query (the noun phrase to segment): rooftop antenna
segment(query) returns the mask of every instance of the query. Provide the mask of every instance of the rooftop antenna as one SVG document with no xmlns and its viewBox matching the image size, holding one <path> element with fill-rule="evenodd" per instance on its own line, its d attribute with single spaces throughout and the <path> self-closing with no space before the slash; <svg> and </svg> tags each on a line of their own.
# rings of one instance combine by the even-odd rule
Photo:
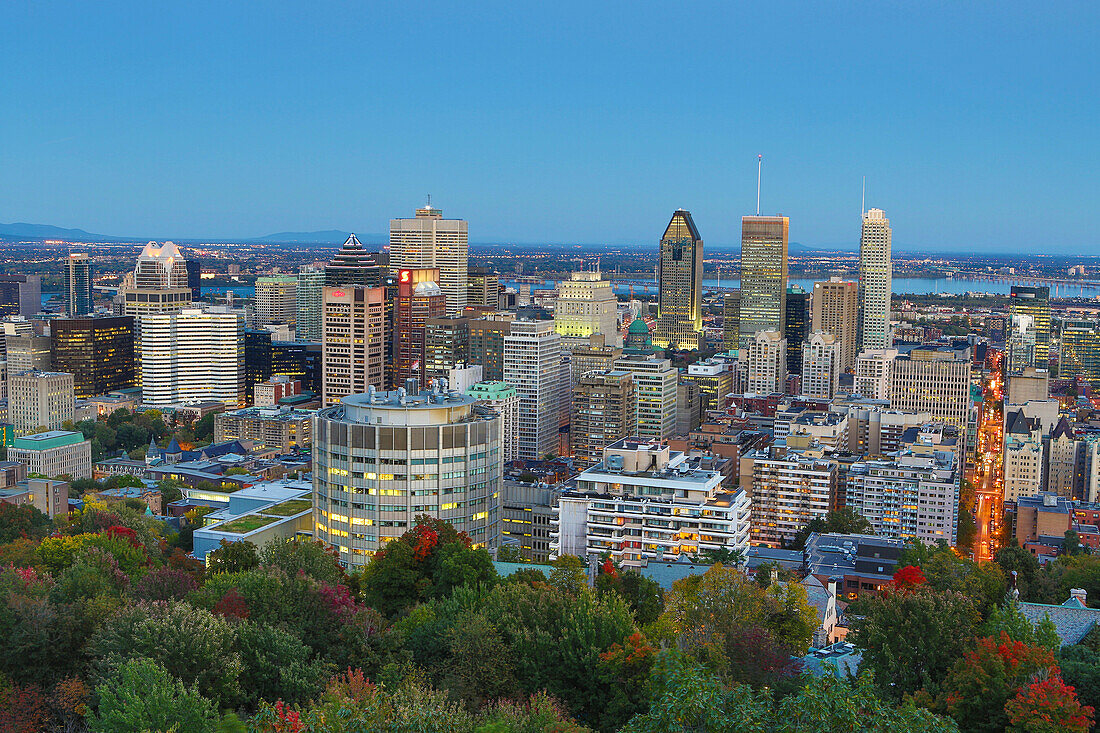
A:
<svg viewBox="0 0 1100 733">
<path fill-rule="evenodd" d="M 760 216 L 760 197 L 761 185 L 762 163 L 762 154 L 758 154 L 758 170 L 757 195 L 756 215 Z"/>
<path fill-rule="evenodd" d="M 432 208 L 431 203 L 431 193 L 427 194 L 427 208 L 430 209 Z"/>
<path fill-rule="evenodd" d="M 864 175 L 862 179 L 863 183 L 862 184 L 861 211 L 861 220 L 866 212 L 865 203 L 866 176 Z"/>
</svg>

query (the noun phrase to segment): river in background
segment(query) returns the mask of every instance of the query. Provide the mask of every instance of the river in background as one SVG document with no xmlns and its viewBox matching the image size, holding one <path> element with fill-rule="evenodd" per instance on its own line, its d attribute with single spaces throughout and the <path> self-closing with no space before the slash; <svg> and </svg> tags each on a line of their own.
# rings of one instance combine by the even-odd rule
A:
<svg viewBox="0 0 1100 733">
<path fill-rule="evenodd" d="M 969 292 L 1008 295 L 1012 286 L 1012 282 L 959 279 L 894 278 L 892 290 L 895 295 L 906 294 L 964 294 Z M 1061 284 L 1051 286 L 1051 296 L 1057 298 L 1094 297 L 1100 294 L 1100 289 Z M 204 286 L 202 290 L 204 295 L 224 296 L 228 291 L 232 291 L 235 298 L 250 298 L 254 296 L 254 287 L 247 285 L 233 286 Z M 704 289 L 740 287 L 739 279 L 705 279 Z M 638 281 L 634 285 L 635 295 L 656 295 L 657 287 L 653 281 Z M 791 279 L 790 284 L 799 286 L 810 292 L 816 279 Z M 44 305 L 52 298 L 61 298 L 64 294 L 57 292 L 42 292 L 42 300 Z M 555 283 L 548 281 L 540 284 L 536 283 L 531 286 L 535 291 L 553 289 Z M 616 294 L 627 294 L 631 286 L 624 284 L 614 287 Z M 518 289 L 519 284 L 514 280 L 504 280 L 506 286 Z"/>
</svg>

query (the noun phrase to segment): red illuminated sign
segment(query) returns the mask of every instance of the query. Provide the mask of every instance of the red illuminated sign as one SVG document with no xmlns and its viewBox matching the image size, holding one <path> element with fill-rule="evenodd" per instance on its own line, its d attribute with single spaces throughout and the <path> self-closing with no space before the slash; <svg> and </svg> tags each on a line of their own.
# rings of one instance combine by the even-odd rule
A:
<svg viewBox="0 0 1100 733">
<path fill-rule="evenodd" d="M 411 270 L 401 270 L 399 274 L 400 278 L 400 282 L 405 283 L 410 282 L 411 274 Z"/>
<path fill-rule="evenodd" d="M 341 297 L 345 296 L 345 292 L 341 290 L 335 290 L 331 293 L 333 297 Z"/>
</svg>

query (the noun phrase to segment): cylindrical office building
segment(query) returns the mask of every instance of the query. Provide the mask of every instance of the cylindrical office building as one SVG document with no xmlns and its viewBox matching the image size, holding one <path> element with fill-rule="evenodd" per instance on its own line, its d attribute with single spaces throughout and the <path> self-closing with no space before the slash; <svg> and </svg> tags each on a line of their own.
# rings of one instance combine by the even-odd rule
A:
<svg viewBox="0 0 1100 733">
<path fill-rule="evenodd" d="M 337 548 L 346 567 L 363 566 L 374 552 L 415 525 L 415 515 L 426 514 L 445 520 L 471 537 L 475 546 L 494 546 L 498 535 L 499 497 L 503 463 L 500 416 L 485 407 L 475 406 L 474 398 L 454 392 L 437 391 L 411 394 L 403 390 L 343 396 L 339 404 L 320 410 L 314 418 L 313 469 L 315 537 Z"/>
</svg>

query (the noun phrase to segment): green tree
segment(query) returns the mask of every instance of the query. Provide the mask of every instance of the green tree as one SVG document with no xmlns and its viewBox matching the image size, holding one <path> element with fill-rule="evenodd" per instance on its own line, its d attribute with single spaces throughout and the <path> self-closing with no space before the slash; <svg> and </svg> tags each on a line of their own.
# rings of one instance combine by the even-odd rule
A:
<svg viewBox="0 0 1100 733">
<path fill-rule="evenodd" d="M 1061 554 L 1073 556 L 1081 554 L 1084 550 L 1080 542 L 1078 533 L 1074 529 L 1069 529 L 1064 534 L 1064 539 Z"/>
<path fill-rule="evenodd" d="M 172 675 L 188 685 L 195 685 L 199 692 L 217 703 L 227 705 L 236 700 L 239 692 L 238 681 L 241 671 L 241 658 L 235 647 L 235 634 L 226 621 L 207 611 L 183 602 L 159 603 L 138 603 L 122 611 L 97 630 L 90 643 L 94 669 L 101 680 L 109 680 L 111 673 L 128 660 L 144 657 L 157 661 Z"/>
<path fill-rule="evenodd" d="M 209 553 L 207 565 L 208 570 L 211 574 L 243 572 L 258 567 L 260 563 L 260 557 L 255 544 L 247 541 L 230 542 L 222 538 L 219 548 Z"/>
<path fill-rule="evenodd" d="M 242 669 L 239 680 L 242 702 L 251 708 L 262 700 L 280 699 L 290 703 L 303 703 L 318 694 L 333 671 L 332 666 L 313 657 L 312 650 L 292 633 L 272 626 L 245 621 L 236 626 L 236 645 L 241 657 Z"/>
<path fill-rule="evenodd" d="M 814 518 L 797 534 L 793 544 L 794 549 L 801 549 L 804 545 L 810 533 L 873 534 L 873 527 L 867 519 L 850 508 L 846 507 L 839 510 L 828 512 L 824 518 Z"/>
<path fill-rule="evenodd" d="M 188 688 L 179 680 L 170 675 L 164 667 L 152 659 L 138 658 L 123 663 L 97 686 L 98 707 L 88 717 L 88 728 L 96 733 L 141 733 L 151 731 L 193 731 L 200 733 L 214 730 L 216 718 L 216 705 L 205 698 L 194 688 Z"/>
<path fill-rule="evenodd" d="M 549 577 L 549 583 L 554 587 L 566 593 L 575 594 L 579 593 L 582 589 L 587 587 L 587 573 L 584 561 L 579 557 L 572 555 L 561 555 L 550 563 L 553 567 Z"/>
<path fill-rule="evenodd" d="M 1029 593 L 1034 586 L 1035 580 L 1040 570 L 1039 562 L 1036 557 L 1016 544 L 1012 544 L 998 550 L 994 556 L 994 561 L 1002 570 L 1006 579 L 1010 579 L 1013 571 L 1017 572 L 1017 586 L 1021 599 L 1026 600 L 1030 598 Z"/>
<path fill-rule="evenodd" d="M 324 542 L 301 539 L 288 541 L 276 538 L 264 545 L 259 552 L 260 564 L 266 567 L 277 567 L 292 576 L 300 572 L 314 579 L 334 585 L 347 582 L 347 576 L 339 562 L 339 555 Z"/>
<path fill-rule="evenodd" d="M 862 652 L 861 668 L 872 672 L 879 683 L 883 694 L 892 699 L 898 700 L 923 688 L 934 694 L 954 663 L 971 645 L 980 617 L 970 599 L 955 591 L 941 591 L 922 586 L 905 592 L 885 591 L 877 595 L 861 597 L 848 608 L 853 633 L 850 639 Z"/>
</svg>

